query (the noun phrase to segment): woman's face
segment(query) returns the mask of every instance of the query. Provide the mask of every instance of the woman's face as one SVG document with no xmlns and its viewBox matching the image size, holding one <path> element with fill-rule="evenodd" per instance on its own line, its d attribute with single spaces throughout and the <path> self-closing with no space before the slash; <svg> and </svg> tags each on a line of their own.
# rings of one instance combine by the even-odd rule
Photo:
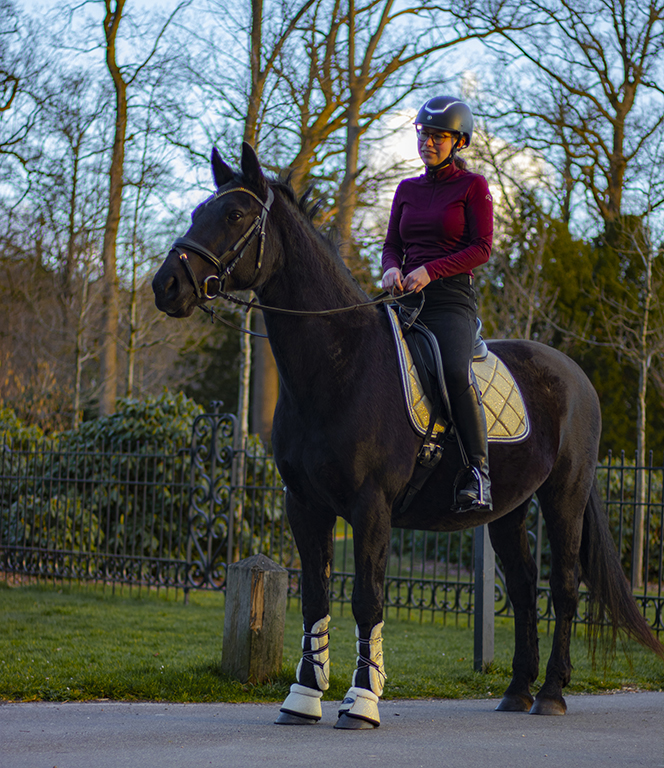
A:
<svg viewBox="0 0 664 768">
<path fill-rule="evenodd" d="M 451 151 L 458 134 L 456 135 L 446 131 L 429 128 L 417 125 L 417 132 L 418 152 L 424 164 L 428 167 L 434 167 L 445 161 L 449 155 Z M 459 149 L 463 146 L 466 140 L 462 138 L 459 143 Z"/>
</svg>

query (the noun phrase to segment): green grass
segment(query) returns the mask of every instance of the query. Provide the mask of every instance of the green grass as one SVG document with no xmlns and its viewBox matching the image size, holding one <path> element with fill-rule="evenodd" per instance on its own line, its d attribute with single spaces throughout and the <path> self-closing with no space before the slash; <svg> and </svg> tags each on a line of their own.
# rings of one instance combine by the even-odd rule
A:
<svg viewBox="0 0 664 768">
<path fill-rule="evenodd" d="M 261 685 L 239 684 L 220 671 L 223 624 L 223 595 L 191 592 L 189 605 L 162 594 L 111 594 L 111 589 L 43 586 L 11 587 L 0 584 L 2 628 L 0 635 L 0 698 L 7 700 L 36 700 L 59 701 L 92 699 L 190 701 L 281 701 L 288 691 L 300 653 L 301 617 L 295 605 L 287 614 L 283 672 L 273 681 Z M 439 619 L 434 623 L 389 619 L 384 630 L 386 667 L 389 675 L 384 698 L 476 698 L 499 697 L 509 681 L 513 640 L 513 622 L 498 619 L 495 636 L 495 661 L 487 675 L 473 672 L 473 630 L 454 626 L 453 616 L 445 627 Z M 610 669 L 593 669 L 587 656 L 583 637 L 575 637 L 571 648 L 575 667 L 569 693 L 597 692 L 628 688 L 664 691 L 664 661 L 630 643 L 631 664 L 619 653 Z M 347 607 L 343 616 L 335 609 L 331 626 L 331 686 L 325 697 L 340 700 L 349 685 L 355 658 L 354 621 Z M 551 637 L 541 634 L 542 670 L 550 649 Z"/>
</svg>

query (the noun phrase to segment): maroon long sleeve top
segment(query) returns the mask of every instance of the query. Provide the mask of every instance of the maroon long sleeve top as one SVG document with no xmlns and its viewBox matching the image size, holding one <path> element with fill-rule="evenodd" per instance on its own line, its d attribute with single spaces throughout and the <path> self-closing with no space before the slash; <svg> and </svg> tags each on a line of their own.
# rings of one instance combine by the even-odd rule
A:
<svg viewBox="0 0 664 768">
<path fill-rule="evenodd" d="M 398 185 L 393 202 L 382 257 L 383 272 L 397 266 L 405 275 L 424 265 L 431 280 L 463 273 L 473 275 L 472 269 L 488 261 L 491 251 L 493 232 L 493 218 L 492 199 L 486 179 L 481 175 L 462 170 L 453 164 L 435 173 L 428 172 L 421 176 L 404 180 Z"/>
</svg>

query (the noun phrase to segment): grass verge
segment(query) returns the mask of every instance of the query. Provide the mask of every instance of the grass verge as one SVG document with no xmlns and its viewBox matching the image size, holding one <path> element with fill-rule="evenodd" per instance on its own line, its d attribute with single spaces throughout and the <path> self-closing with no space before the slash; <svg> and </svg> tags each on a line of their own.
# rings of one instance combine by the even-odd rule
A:
<svg viewBox="0 0 664 768">
<path fill-rule="evenodd" d="M 0 634 L 0 699 L 59 701 L 99 699 L 187 702 L 224 701 L 282 701 L 293 679 L 300 652 L 301 618 L 295 606 L 287 612 L 283 671 L 276 679 L 261 685 L 242 684 L 225 675 L 220 668 L 223 627 L 223 595 L 191 592 L 189 606 L 163 594 L 113 595 L 110 588 L 33 586 L 9 587 L 0 583 L 2 630 Z M 502 619 L 496 620 L 495 661 L 487 674 L 473 672 L 473 631 L 448 624 L 389 619 L 384 628 L 385 656 L 388 678 L 384 698 L 498 698 L 509 682 L 513 641 L 513 622 Z M 593 668 L 587 656 L 584 637 L 575 637 L 572 642 L 573 676 L 567 692 L 594 693 L 624 689 L 664 690 L 664 662 L 639 646 L 629 643 L 630 661 L 620 652 L 610 667 Z M 347 608 L 343 616 L 335 610 L 331 624 L 331 686 L 324 698 L 341 699 L 350 682 L 355 660 L 354 622 Z M 550 650 L 551 638 L 544 633 L 539 636 L 543 670 Z"/>
</svg>

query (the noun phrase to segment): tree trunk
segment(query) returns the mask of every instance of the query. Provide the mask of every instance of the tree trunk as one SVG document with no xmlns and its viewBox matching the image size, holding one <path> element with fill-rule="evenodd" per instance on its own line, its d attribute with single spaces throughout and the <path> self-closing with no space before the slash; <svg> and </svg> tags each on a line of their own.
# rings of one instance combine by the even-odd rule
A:
<svg viewBox="0 0 664 768">
<path fill-rule="evenodd" d="M 644 360 L 639 372 L 639 386 L 637 412 L 637 432 L 636 473 L 633 541 L 631 585 L 633 589 L 642 588 L 644 581 L 643 569 L 644 563 L 644 548 L 647 488 L 646 461 L 646 399 L 648 370 Z"/>
<path fill-rule="evenodd" d="M 265 81 L 265 77 L 261 70 L 262 21 L 263 9 L 263 0 L 251 0 L 252 22 L 250 38 L 250 64 L 251 86 L 247 107 L 247 116 L 245 120 L 243 140 L 257 149 L 258 129 L 258 123 Z"/>
<path fill-rule="evenodd" d="M 359 146 L 359 113 L 361 102 L 358 91 L 355 67 L 355 7 L 354 0 L 348 0 L 348 81 L 350 96 L 347 108 L 346 133 L 345 171 L 343 180 L 339 190 L 338 209 L 336 224 L 339 236 L 340 253 L 346 264 L 350 264 L 352 248 L 352 221 L 356 203 L 356 181 L 358 168 Z"/>
<path fill-rule="evenodd" d="M 632 587 L 636 590 L 644 585 L 644 550 L 647 545 L 645 530 L 647 491 L 646 458 L 647 388 L 651 357 L 648 346 L 650 311 L 653 290 L 652 281 L 652 248 L 649 242 L 639 242 L 635 240 L 635 250 L 641 254 L 644 260 L 645 274 L 642 323 L 641 321 L 639 344 L 639 385 L 637 407 L 637 462 L 633 546 Z"/>
<path fill-rule="evenodd" d="M 81 399 L 82 383 L 83 363 L 85 359 L 84 350 L 85 318 L 88 308 L 89 280 L 89 272 L 86 263 L 86 268 L 83 277 L 83 283 L 81 289 L 81 302 L 77 319 L 74 356 L 74 365 L 75 371 L 74 388 L 73 411 L 72 428 L 77 429 L 81 420 Z"/>
<path fill-rule="evenodd" d="M 251 431 L 259 435 L 265 446 L 269 446 L 271 442 L 272 423 L 279 390 L 279 382 L 277 368 L 268 339 L 256 339 L 254 343 L 254 363 L 252 387 L 252 418 Z M 257 313 L 254 325 L 255 332 L 266 334 L 266 329 L 262 313 Z"/>
<path fill-rule="evenodd" d="M 238 430 L 234 437 L 231 487 L 234 495 L 230 501 L 231 518 L 229 522 L 229 531 L 227 555 L 229 564 L 240 560 L 241 533 L 244 510 L 246 466 L 246 454 L 248 431 L 250 379 L 252 356 L 252 347 L 251 336 L 246 332 L 241 335 L 241 354 L 237 420 Z M 247 308 L 243 314 L 242 328 L 246 331 L 250 331 L 252 312 L 251 308 Z"/>
<path fill-rule="evenodd" d="M 258 432 L 265 445 L 269 445 L 274 411 L 278 394 L 278 377 L 276 365 L 269 343 L 265 340 L 257 339 L 253 349 L 254 365 L 254 373 L 251 402 L 252 418 L 252 432 Z M 252 25 L 250 39 L 251 43 L 250 58 L 251 86 L 244 129 L 243 139 L 258 150 L 259 128 L 258 122 L 267 72 L 262 70 L 261 61 L 263 0 L 252 0 Z M 251 354 L 243 357 L 243 364 L 247 369 L 241 374 L 246 383 L 246 393 L 249 398 L 249 381 L 251 373 Z M 259 333 L 266 333 L 262 315 L 258 314 L 255 322 Z M 248 434 L 245 427 L 244 435 Z"/>
<path fill-rule="evenodd" d="M 113 81 L 116 100 L 114 139 L 109 174 L 109 200 L 103 242 L 104 319 L 102 337 L 100 414 L 107 415 L 114 413 L 117 394 L 118 373 L 117 342 L 119 311 L 118 301 L 119 285 L 116 262 L 116 245 L 121 213 L 125 146 L 127 123 L 127 87 L 117 62 L 116 39 L 126 0 L 117 0 L 113 9 L 111 0 L 105 0 L 106 14 L 103 22 L 106 41 L 106 62 Z"/>
<path fill-rule="evenodd" d="M 134 251 L 133 255 L 132 274 L 132 282 L 130 294 L 129 321 L 129 332 L 127 352 L 127 372 L 126 395 L 129 399 L 134 396 L 135 369 L 137 345 L 138 341 L 138 333 L 137 310 L 138 298 L 136 266 L 136 256 Z"/>
</svg>

